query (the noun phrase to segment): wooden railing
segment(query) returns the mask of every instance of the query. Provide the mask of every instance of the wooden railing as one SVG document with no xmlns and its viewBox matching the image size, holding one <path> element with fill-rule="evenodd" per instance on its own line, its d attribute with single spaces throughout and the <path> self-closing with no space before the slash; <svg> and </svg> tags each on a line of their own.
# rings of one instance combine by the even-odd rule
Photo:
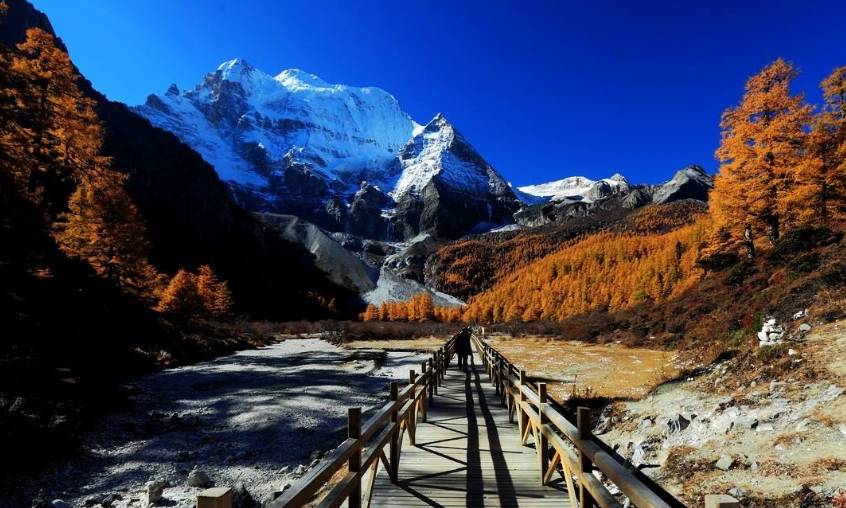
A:
<svg viewBox="0 0 846 508">
<path fill-rule="evenodd" d="M 422 363 L 419 375 L 412 369 L 408 384 L 402 388 L 395 382 L 390 385 L 389 402 L 380 408 L 362 424 L 361 417 L 361 408 L 349 408 L 348 413 L 348 438 L 326 456 L 291 488 L 270 504 L 272 508 L 300 507 L 311 504 L 327 508 L 340 506 L 346 499 L 349 508 L 368 506 L 380 464 L 385 468 L 392 483 L 397 481 L 404 433 L 408 432 L 410 445 L 414 446 L 418 416 L 426 422 L 428 405 L 433 403 L 454 353 L 456 339 L 450 339 L 426 361 Z M 322 492 L 328 488 L 328 493 Z"/>
<path fill-rule="evenodd" d="M 525 370 L 520 370 L 489 344 L 482 332 L 474 334 L 473 342 L 482 360 L 490 380 L 494 384 L 504 406 L 508 408 L 509 421 L 517 420 L 521 442 L 526 445 L 531 437 L 538 457 L 539 482 L 543 485 L 548 484 L 557 471 L 566 483 L 571 506 L 587 507 L 598 506 L 605 508 L 623 506 L 593 473 L 597 469 L 639 508 L 685 507 L 682 503 L 628 463 L 608 446 L 592 435 L 591 415 L 588 407 L 577 408 L 575 424 L 565 416 L 563 407 L 548 396 L 545 383 L 528 381 Z"/>
</svg>

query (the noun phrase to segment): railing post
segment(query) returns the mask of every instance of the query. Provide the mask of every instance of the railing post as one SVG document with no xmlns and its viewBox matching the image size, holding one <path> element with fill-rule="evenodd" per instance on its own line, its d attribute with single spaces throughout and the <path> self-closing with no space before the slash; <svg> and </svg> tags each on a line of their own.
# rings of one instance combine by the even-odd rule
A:
<svg viewBox="0 0 846 508">
<path fill-rule="evenodd" d="M 428 369 L 430 373 L 429 386 L 429 402 L 430 406 L 434 404 L 434 396 L 437 395 L 437 371 L 435 367 L 435 363 L 434 356 L 430 356 L 428 363 Z"/>
<path fill-rule="evenodd" d="M 537 453 L 539 464 L 541 485 L 545 484 L 545 478 L 549 460 L 548 455 L 549 444 L 548 439 L 543 432 L 543 425 L 549 422 L 548 418 L 544 414 L 544 410 L 547 404 L 547 387 L 546 383 L 539 383 L 538 388 L 539 402 L 538 410 L 540 421 L 540 427 L 538 428 Z"/>
<path fill-rule="evenodd" d="M 577 407 L 577 429 L 580 440 L 587 440 L 591 438 L 592 427 L 589 407 Z M 595 503 L 591 495 L 588 491 L 583 481 L 580 481 L 580 508 L 586 508 L 593 507 Z M 590 460 L 584 452 L 579 449 L 579 458 L 581 469 L 581 476 L 592 474 L 592 465 Z"/>
<path fill-rule="evenodd" d="M 389 476 L 392 483 L 397 483 L 398 477 L 399 455 L 400 448 L 399 445 L 399 427 L 397 402 L 398 398 L 398 382 L 391 382 L 389 400 L 395 403 L 394 409 L 391 413 L 390 421 L 395 427 L 391 437 L 389 446 L 390 466 Z"/>
<path fill-rule="evenodd" d="M 506 382 L 504 364 L 504 359 L 500 354 L 498 361 L 498 379 L 500 387 L 500 396 L 501 406 L 505 408 L 506 392 Z"/>
<path fill-rule="evenodd" d="M 348 470 L 352 473 L 356 473 L 357 477 L 354 483 L 355 485 L 349 495 L 348 500 L 348 508 L 361 508 L 361 496 L 362 492 L 361 485 L 361 443 L 359 442 L 355 450 L 348 460 Z M 348 413 L 348 437 L 359 440 L 361 436 L 361 408 L 349 408 Z"/>
<path fill-rule="evenodd" d="M 421 387 L 421 392 L 420 407 L 422 415 L 423 422 L 427 422 L 428 404 L 428 387 L 429 379 L 426 377 L 427 373 L 427 362 L 423 361 L 421 364 L 421 377 L 424 383 Z"/>
<path fill-rule="evenodd" d="M 527 383 L 527 378 L 525 370 L 520 369 L 520 374 L 519 399 L 516 409 L 518 417 L 518 421 L 519 437 L 522 443 L 522 436 L 524 435 L 524 431 L 528 422 L 528 416 L 523 410 L 523 404 L 526 399 L 523 389 Z"/>
<path fill-rule="evenodd" d="M 495 394 L 500 395 L 500 383 L 499 360 L 499 353 L 494 351 L 494 357 L 495 359 L 492 365 L 492 369 L 494 373 Z"/>
<path fill-rule="evenodd" d="M 409 442 L 411 446 L 416 446 L 416 441 L 415 437 L 416 431 L 417 407 L 414 384 L 416 380 L 416 374 L 414 370 L 410 370 L 409 377 L 410 390 L 409 393 L 409 399 L 411 402 L 410 413 L 408 416 L 408 420 L 407 424 L 409 432 Z"/>
</svg>

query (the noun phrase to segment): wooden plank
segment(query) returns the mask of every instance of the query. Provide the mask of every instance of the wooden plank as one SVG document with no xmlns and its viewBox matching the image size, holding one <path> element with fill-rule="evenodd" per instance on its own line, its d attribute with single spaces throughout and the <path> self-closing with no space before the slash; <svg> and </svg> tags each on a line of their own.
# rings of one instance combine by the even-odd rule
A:
<svg viewBox="0 0 846 508">
<path fill-rule="evenodd" d="M 417 447 L 408 447 L 404 450 L 396 484 L 391 483 L 390 475 L 380 469 L 372 492 L 371 507 L 476 506 L 566 507 L 571 505 L 560 479 L 550 483 L 554 486 L 542 486 L 536 473 L 537 459 L 534 450 L 520 445 L 518 425 L 509 422 L 508 409 L 500 406 L 494 386 L 487 381 L 483 364 L 477 357 L 475 370 L 471 368 L 469 376 L 454 369 L 447 370 L 437 398 L 429 407 L 428 422 L 418 422 L 416 438 Z"/>
</svg>

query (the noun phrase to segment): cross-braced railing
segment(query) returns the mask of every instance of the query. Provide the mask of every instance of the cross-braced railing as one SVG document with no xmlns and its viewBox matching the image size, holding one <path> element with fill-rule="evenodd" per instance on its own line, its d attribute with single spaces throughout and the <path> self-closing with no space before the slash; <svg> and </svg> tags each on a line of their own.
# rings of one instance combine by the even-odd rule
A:
<svg viewBox="0 0 846 508">
<path fill-rule="evenodd" d="M 426 361 L 421 364 L 421 370 L 419 374 L 411 370 L 408 384 L 401 388 L 398 382 L 391 383 L 389 401 L 379 409 L 362 425 L 360 408 L 349 408 L 348 413 L 348 438 L 325 457 L 290 489 L 271 504 L 272 508 L 290 508 L 313 504 L 322 508 L 338 507 L 346 500 L 349 508 L 358 508 L 369 505 L 373 488 L 380 465 L 384 467 L 393 483 L 397 482 L 404 434 L 408 433 L 410 444 L 414 447 L 418 418 L 426 421 L 429 404 L 433 403 L 455 351 L 455 338 L 449 340 Z"/>
<path fill-rule="evenodd" d="M 566 417 L 561 407 L 547 395 L 546 383 L 529 381 L 524 370 L 519 369 L 488 343 L 482 329 L 473 335 L 473 343 L 482 359 L 490 381 L 494 385 L 504 407 L 508 407 L 509 422 L 517 421 L 521 443 L 526 446 L 531 440 L 534 445 L 538 460 L 539 483 L 546 486 L 557 472 L 563 478 L 566 484 L 571 506 L 587 507 L 598 506 L 605 508 L 622 506 L 621 502 L 609 492 L 604 483 L 594 475 L 594 471 L 599 471 L 639 508 L 657 508 L 684 507 L 682 503 L 632 466 L 593 435 L 590 412 L 585 406 L 577 408 L 575 425 Z"/>
</svg>

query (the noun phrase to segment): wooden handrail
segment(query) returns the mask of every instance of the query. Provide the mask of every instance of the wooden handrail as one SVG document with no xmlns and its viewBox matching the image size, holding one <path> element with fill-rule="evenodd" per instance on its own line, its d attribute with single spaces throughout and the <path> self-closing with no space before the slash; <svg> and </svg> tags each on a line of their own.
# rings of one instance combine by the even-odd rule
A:
<svg viewBox="0 0 846 508">
<path fill-rule="evenodd" d="M 562 475 L 568 483 L 571 504 L 576 505 L 575 491 L 571 483 L 574 477 L 579 485 L 579 506 L 619 507 L 620 503 L 592 473 L 593 468 L 599 470 L 635 505 L 641 508 L 658 508 L 685 507 L 681 502 L 636 471 L 632 466 L 590 432 L 589 412 L 587 408 L 578 408 L 581 425 L 575 425 L 563 414 L 561 406 L 547 399 L 544 382 L 533 386 L 524 373 L 483 338 L 474 333 L 473 340 L 481 356 L 491 382 L 495 384 L 509 410 L 513 407 L 520 425 L 521 435 L 524 445 L 530 433 L 534 434 L 535 444 L 538 451 L 541 481 L 544 485 L 552 476 L 558 463 L 562 466 Z M 557 453 L 547 467 L 547 452 L 549 445 Z"/>
<path fill-rule="evenodd" d="M 426 415 L 427 405 L 432 403 L 455 351 L 455 338 L 451 338 L 424 363 L 420 372 L 411 371 L 411 380 L 401 391 L 396 383 L 392 383 L 390 400 L 379 408 L 361 426 L 360 421 L 360 408 L 350 408 L 349 419 L 350 436 L 326 456 L 291 488 L 270 504 L 271 508 L 297 508 L 314 501 L 315 496 L 346 466 L 347 470 L 341 480 L 334 484 L 320 501 L 318 506 L 332 508 L 342 505 L 345 500 L 351 508 L 369 504 L 369 499 L 380 462 L 387 468 L 392 482 L 396 482 L 403 435 L 407 431 L 413 447 L 418 414 Z M 390 448 L 389 454 L 385 454 L 385 447 Z M 369 485 L 361 487 L 365 480 Z"/>
</svg>

